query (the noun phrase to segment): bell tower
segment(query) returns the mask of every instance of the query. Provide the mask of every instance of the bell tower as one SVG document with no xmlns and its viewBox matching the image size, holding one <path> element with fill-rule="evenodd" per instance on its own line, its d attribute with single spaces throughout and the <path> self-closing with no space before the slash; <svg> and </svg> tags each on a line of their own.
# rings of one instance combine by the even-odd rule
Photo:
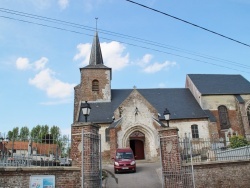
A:
<svg viewBox="0 0 250 188">
<path fill-rule="evenodd" d="M 76 119 L 76 114 L 78 110 L 79 106 L 80 103 L 84 101 L 94 102 L 110 102 L 111 100 L 111 85 L 112 73 L 112 69 L 104 65 L 103 62 L 102 54 L 98 35 L 98 32 L 96 32 L 94 37 L 93 40 L 90 57 L 89 63 L 90 64 L 82 68 L 80 68 L 81 78 L 81 83 L 74 88 L 75 89 L 74 106 L 74 121 L 78 121 Z"/>
</svg>

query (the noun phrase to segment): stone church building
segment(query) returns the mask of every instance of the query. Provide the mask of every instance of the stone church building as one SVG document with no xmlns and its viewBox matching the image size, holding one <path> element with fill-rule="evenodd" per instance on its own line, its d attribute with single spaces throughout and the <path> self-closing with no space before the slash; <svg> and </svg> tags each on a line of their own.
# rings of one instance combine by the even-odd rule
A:
<svg viewBox="0 0 250 188">
<path fill-rule="evenodd" d="M 250 134 L 250 82 L 240 75 L 206 74 L 190 74 L 186 75 L 185 88 L 172 88 L 140 89 L 135 88 L 131 89 L 111 89 L 112 69 L 104 65 L 98 34 L 96 33 L 93 41 L 89 63 L 90 64 L 80 69 L 80 84 L 75 87 L 74 106 L 74 120 L 72 126 L 86 121 L 81 111 L 81 104 L 87 100 L 91 107 L 91 112 L 87 119 L 90 122 L 97 123 L 100 127 L 102 156 L 108 159 L 117 147 L 131 147 L 138 159 L 154 160 L 159 157 L 159 141 L 158 130 L 164 127 L 177 127 L 179 130 L 179 136 L 183 138 L 186 134 L 195 139 L 212 138 L 226 138 L 229 130 L 234 133 L 248 137 Z M 167 109 L 170 114 L 170 121 L 165 120 L 163 112 Z"/>
</svg>

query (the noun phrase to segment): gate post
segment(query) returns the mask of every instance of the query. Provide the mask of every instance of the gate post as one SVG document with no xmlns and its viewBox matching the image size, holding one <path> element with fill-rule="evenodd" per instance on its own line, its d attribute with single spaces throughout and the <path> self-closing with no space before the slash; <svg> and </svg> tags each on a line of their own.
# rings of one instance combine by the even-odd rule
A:
<svg viewBox="0 0 250 188">
<path fill-rule="evenodd" d="M 110 159 L 115 156 L 116 148 L 117 150 L 117 132 L 115 128 L 111 128 L 110 131 L 109 135 L 110 133 Z"/>
<path fill-rule="evenodd" d="M 100 149 L 99 140 L 99 130 L 100 126 L 96 124 L 85 122 L 87 123 L 78 123 L 72 124 L 71 131 L 71 136 L 72 140 L 71 147 L 71 151 L 72 165 L 76 166 L 81 167 L 82 171 L 81 170 L 82 184 L 82 188 L 95 188 L 100 187 L 100 183 L 101 179 L 100 174 L 100 159 L 101 155 L 99 149 Z"/>
<path fill-rule="evenodd" d="M 171 128 L 164 128 L 158 131 L 160 139 L 160 149 L 161 155 L 162 173 L 163 187 L 166 188 L 182 188 L 183 186 L 181 168 L 181 157 L 179 149 L 178 128 L 174 127 L 169 127 Z"/>
</svg>

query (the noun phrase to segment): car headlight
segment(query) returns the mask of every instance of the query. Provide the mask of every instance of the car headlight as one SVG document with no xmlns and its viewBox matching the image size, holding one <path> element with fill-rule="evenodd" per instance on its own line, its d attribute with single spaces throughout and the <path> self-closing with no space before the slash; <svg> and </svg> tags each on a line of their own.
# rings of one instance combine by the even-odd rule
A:
<svg viewBox="0 0 250 188">
<path fill-rule="evenodd" d="M 119 163 L 117 162 L 113 163 L 117 166 L 119 166 Z"/>
<path fill-rule="evenodd" d="M 135 163 L 135 161 L 133 161 L 129 164 L 132 165 L 136 164 Z"/>
</svg>

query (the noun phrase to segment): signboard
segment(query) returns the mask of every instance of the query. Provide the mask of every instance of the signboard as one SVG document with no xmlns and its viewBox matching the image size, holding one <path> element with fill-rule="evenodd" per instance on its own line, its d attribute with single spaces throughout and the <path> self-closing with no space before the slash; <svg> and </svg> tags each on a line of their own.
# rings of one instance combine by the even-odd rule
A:
<svg viewBox="0 0 250 188">
<path fill-rule="evenodd" d="M 30 177 L 30 184 L 29 188 L 55 188 L 55 176 L 53 175 L 33 175 L 31 176 Z"/>
</svg>

